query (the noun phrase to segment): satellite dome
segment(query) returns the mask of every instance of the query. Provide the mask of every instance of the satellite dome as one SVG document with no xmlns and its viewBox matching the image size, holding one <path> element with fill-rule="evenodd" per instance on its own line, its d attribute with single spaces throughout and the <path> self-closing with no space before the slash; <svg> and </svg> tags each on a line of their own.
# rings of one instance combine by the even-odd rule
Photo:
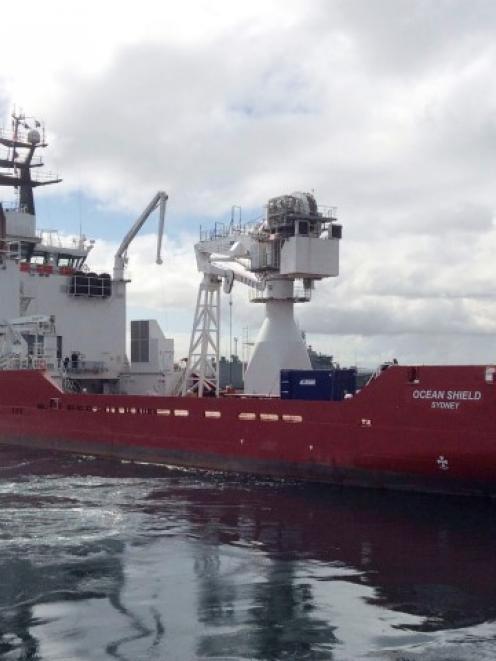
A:
<svg viewBox="0 0 496 661">
<path fill-rule="evenodd" d="M 40 132 L 36 129 L 30 129 L 27 135 L 27 139 L 30 144 L 34 145 L 40 143 L 41 139 Z"/>
</svg>

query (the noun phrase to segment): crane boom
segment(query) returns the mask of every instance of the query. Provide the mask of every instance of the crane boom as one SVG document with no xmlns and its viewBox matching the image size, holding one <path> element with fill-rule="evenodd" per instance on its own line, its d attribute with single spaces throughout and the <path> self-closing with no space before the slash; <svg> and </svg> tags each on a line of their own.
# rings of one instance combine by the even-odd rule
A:
<svg viewBox="0 0 496 661">
<path fill-rule="evenodd" d="M 164 229 L 166 206 L 168 197 L 165 193 L 161 192 L 160 196 L 159 209 L 159 222 L 157 242 L 156 264 L 162 264 L 163 262 L 161 255 L 162 249 L 162 244 Z"/>
<path fill-rule="evenodd" d="M 162 261 L 161 255 L 163 234 L 164 229 L 166 206 L 168 195 L 162 191 L 158 191 L 127 233 L 123 239 L 114 257 L 114 269 L 113 274 L 114 280 L 120 280 L 124 279 L 124 270 L 126 262 L 126 253 L 129 246 L 140 230 L 150 215 L 159 207 L 159 222 L 157 244 L 157 248 L 156 263 L 161 265 Z"/>
</svg>

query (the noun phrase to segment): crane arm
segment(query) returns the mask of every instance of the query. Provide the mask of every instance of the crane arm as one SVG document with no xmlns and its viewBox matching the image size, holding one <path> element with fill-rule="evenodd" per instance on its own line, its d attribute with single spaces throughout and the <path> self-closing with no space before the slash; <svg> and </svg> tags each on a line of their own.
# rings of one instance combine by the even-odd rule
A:
<svg viewBox="0 0 496 661">
<path fill-rule="evenodd" d="M 149 216 L 159 207 L 160 212 L 158 234 L 156 263 L 162 264 L 161 252 L 164 227 L 165 220 L 166 204 L 168 196 L 165 192 L 159 190 L 138 218 L 123 239 L 114 257 L 114 280 L 122 280 L 124 276 L 125 259 L 126 251 L 131 243 L 145 223 Z"/>
<path fill-rule="evenodd" d="M 159 209 L 159 222 L 157 242 L 156 264 L 162 264 L 163 262 L 161 254 L 162 252 L 162 245 L 164 230 L 165 217 L 167 201 L 168 197 L 165 193 L 161 192 L 160 194 Z"/>
<path fill-rule="evenodd" d="M 227 281 L 226 288 L 227 293 L 229 293 L 232 286 L 233 281 L 239 282 L 249 287 L 259 290 L 263 290 L 264 286 L 264 283 L 256 278 L 251 272 L 236 261 L 224 262 L 214 261 L 210 263 L 209 272 L 223 278 Z"/>
</svg>

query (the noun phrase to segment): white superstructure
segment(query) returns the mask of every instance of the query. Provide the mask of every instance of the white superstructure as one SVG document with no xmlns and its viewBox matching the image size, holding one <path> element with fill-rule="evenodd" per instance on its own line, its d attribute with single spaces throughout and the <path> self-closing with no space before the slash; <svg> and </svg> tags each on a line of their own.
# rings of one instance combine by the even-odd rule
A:
<svg viewBox="0 0 496 661">
<path fill-rule="evenodd" d="M 54 377 L 73 388 L 104 392 L 144 392 L 163 394 L 175 385 L 166 381 L 173 373 L 173 341 L 165 338 L 153 321 L 147 321 L 160 344 L 167 346 L 167 362 L 160 351 L 151 355 L 142 370 L 127 358 L 126 347 L 126 288 L 129 281 L 125 275 L 128 247 L 151 213 L 158 208 L 160 213 L 156 262 L 161 263 L 161 248 L 167 196 L 164 192 L 157 193 L 124 238 L 115 256 L 113 274 L 92 272 L 86 261 L 94 243 L 84 237 L 64 243 L 55 232 L 41 232 L 37 227 L 33 190 L 38 186 L 61 182 L 58 177 L 35 175 L 43 164 L 40 158 L 35 156 L 36 150 L 47 146 L 41 124 L 20 114 L 13 114 L 11 131 L 0 131 L 0 186 L 15 188 L 17 200 L 14 205 L 0 206 L 0 369 L 47 367 Z"/>
<path fill-rule="evenodd" d="M 281 369 L 311 369 L 307 348 L 294 319 L 294 302 L 310 302 L 314 282 L 323 278 L 337 276 L 339 272 L 339 241 L 341 237 L 341 225 L 337 224 L 333 208 L 318 208 L 314 195 L 307 193 L 295 193 L 269 199 L 265 220 L 250 226 L 232 223 L 227 227 L 217 224 L 213 231 L 203 234 L 195 247 L 198 270 L 203 273 L 194 320 L 187 370 L 183 392 L 197 392 L 199 396 L 219 388 L 218 374 L 219 354 L 219 300 L 221 284 L 228 293 L 235 281 L 250 287 L 250 301 L 265 304 L 266 315 L 245 374 L 245 394 L 279 395 L 279 377 Z"/>
<path fill-rule="evenodd" d="M 332 208 L 320 209 L 311 193 L 295 193 L 270 199 L 264 220 L 246 226 L 232 219 L 230 225 L 216 224 L 213 231 L 203 232 L 195 248 L 198 269 L 203 275 L 199 289 L 186 369 L 182 372 L 174 367 L 174 346 L 154 320 L 141 320 L 131 323 L 131 361 L 126 350 L 126 327 L 127 249 L 154 210 L 160 211 L 156 261 L 160 264 L 167 196 L 162 190 L 157 193 L 125 235 L 115 255 L 112 274 L 92 271 L 87 262 L 94 243 L 82 236 L 70 242 L 62 242 L 55 231 L 41 232 L 37 226 L 33 191 L 36 187 L 61 182 L 57 176 L 39 174 L 42 162 L 36 151 L 47 146 L 41 124 L 20 114 L 13 114 L 11 132 L 0 131 L 0 186 L 16 189 L 16 204 L 0 207 L 0 369 L 22 369 L 45 368 L 67 388 L 98 392 L 145 393 L 161 395 L 175 393 L 203 395 L 219 393 L 220 302 L 221 290 L 229 294 L 235 281 L 249 287 L 250 301 L 265 304 L 265 318 L 245 373 L 246 394 L 279 395 L 280 369 L 311 369 L 306 345 L 294 317 L 294 303 L 309 301 L 316 280 L 338 275 L 340 228 Z"/>
</svg>

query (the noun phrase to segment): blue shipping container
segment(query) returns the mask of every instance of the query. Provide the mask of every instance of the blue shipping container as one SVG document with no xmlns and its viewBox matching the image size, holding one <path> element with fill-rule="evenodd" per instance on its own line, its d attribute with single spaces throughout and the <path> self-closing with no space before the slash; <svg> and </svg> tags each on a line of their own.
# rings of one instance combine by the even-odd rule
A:
<svg viewBox="0 0 496 661">
<path fill-rule="evenodd" d="M 288 399 L 314 401 L 340 401 L 348 394 L 354 394 L 356 390 L 356 368 L 321 370 L 281 370 L 280 379 L 280 390 L 282 399 Z"/>
</svg>

